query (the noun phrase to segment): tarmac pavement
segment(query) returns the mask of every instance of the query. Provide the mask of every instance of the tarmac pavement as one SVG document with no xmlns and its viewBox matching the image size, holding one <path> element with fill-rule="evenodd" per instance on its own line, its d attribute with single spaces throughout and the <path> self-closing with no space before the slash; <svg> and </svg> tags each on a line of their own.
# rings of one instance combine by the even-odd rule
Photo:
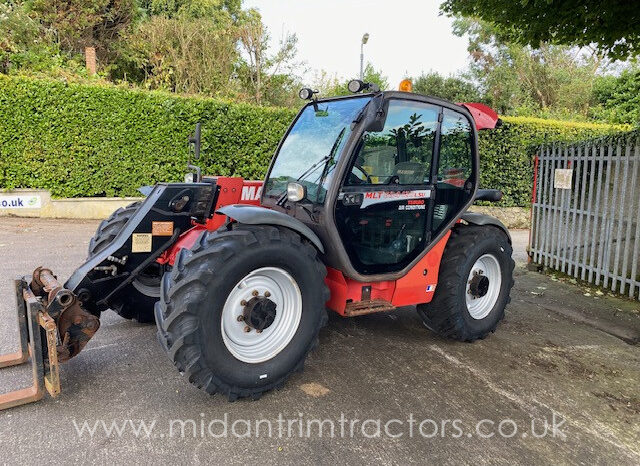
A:
<svg viewBox="0 0 640 466">
<path fill-rule="evenodd" d="M 156 339 L 155 327 L 126 321 L 110 311 L 103 315 L 101 328 L 81 354 L 61 367 L 62 393 L 58 398 L 0 412 L 0 464 L 114 463 L 118 464 L 223 463 L 306 464 L 435 463 L 439 464 L 640 463 L 640 346 L 630 344 L 598 323 L 605 319 L 630 333 L 640 332 L 640 303 L 585 292 L 583 287 L 525 270 L 527 231 L 513 231 L 517 267 L 515 284 L 504 322 L 492 336 L 471 345 L 444 340 L 423 327 L 414 309 L 345 319 L 333 315 L 321 335 L 320 346 L 309 356 L 303 373 L 294 375 L 282 390 L 269 393 L 258 401 L 227 402 L 224 397 L 211 397 L 192 386 L 174 369 Z M 65 279 L 85 258 L 87 244 L 99 222 L 83 221 L 0 218 L 0 352 L 12 352 L 17 343 L 13 294 L 10 279 L 44 264 Z M 4 392 L 30 384 L 27 366 L 0 370 L 0 391 Z"/>
</svg>

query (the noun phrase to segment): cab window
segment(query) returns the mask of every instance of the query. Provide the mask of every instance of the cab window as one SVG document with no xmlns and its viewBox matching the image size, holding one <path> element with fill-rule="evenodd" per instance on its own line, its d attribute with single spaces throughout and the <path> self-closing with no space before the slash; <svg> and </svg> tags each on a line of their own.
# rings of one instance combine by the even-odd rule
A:
<svg viewBox="0 0 640 466">
<path fill-rule="evenodd" d="M 469 120 L 461 113 L 445 108 L 443 112 L 443 119 L 441 127 L 439 158 L 435 201 L 432 226 L 432 233 L 437 234 L 449 222 L 470 199 L 471 195 L 470 183 L 473 172 L 473 155 L 472 151 L 473 143 L 473 134 Z"/>
<path fill-rule="evenodd" d="M 346 183 L 351 186 L 364 184 L 371 185 L 420 185 L 428 183 L 431 167 L 436 129 L 437 129 L 439 107 L 417 102 L 392 100 L 389 105 L 384 129 L 380 132 L 366 132 L 363 137 Z"/>
</svg>

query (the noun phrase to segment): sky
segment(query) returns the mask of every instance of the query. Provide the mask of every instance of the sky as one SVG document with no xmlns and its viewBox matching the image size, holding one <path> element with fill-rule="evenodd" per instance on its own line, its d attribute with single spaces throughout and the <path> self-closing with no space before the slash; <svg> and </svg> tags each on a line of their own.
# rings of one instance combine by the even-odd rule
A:
<svg viewBox="0 0 640 466">
<path fill-rule="evenodd" d="M 388 78 L 390 88 L 395 88 L 405 75 L 414 76 L 433 70 L 445 75 L 453 74 L 465 68 L 468 62 L 467 39 L 454 36 L 451 27 L 452 20 L 438 14 L 440 0 L 323 0 L 244 0 L 244 8 L 258 8 L 270 33 L 273 46 L 287 32 L 296 34 L 298 38 L 298 51 L 297 60 L 305 62 L 309 71 L 302 76 L 306 84 L 313 84 L 314 71 L 323 70 L 340 78 L 357 78 L 359 74 L 361 36 L 366 32 L 370 35 L 368 43 L 364 46 L 365 62 L 369 61 Z"/>
</svg>

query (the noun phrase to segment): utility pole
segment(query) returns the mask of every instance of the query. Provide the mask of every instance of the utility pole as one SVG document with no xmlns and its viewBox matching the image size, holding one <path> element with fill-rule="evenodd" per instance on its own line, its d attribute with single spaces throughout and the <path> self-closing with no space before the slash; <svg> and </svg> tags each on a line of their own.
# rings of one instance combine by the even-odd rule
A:
<svg viewBox="0 0 640 466">
<path fill-rule="evenodd" d="M 364 78 L 364 46 L 368 41 L 369 37 L 369 33 L 365 33 L 362 38 L 361 43 L 360 65 L 360 80 L 362 81 Z"/>
</svg>

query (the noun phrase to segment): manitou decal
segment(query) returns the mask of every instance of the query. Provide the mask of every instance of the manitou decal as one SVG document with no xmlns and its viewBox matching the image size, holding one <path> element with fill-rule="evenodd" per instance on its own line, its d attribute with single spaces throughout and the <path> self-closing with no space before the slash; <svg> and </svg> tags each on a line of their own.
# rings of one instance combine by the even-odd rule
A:
<svg viewBox="0 0 640 466">
<path fill-rule="evenodd" d="M 373 191 L 364 193 L 364 199 L 360 208 L 365 208 L 372 205 L 383 203 L 394 202 L 415 199 L 425 199 L 429 198 L 431 194 L 431 190 L 410 190 L 406 191 Z"/>
<path fill-rule="evenodd" d="M 262 189 L 262 185 L 258 186 L 244 185 L 242 188 L 241 197 L 240 201 L 259 201 L 261 195 Z"/>
</svg>

